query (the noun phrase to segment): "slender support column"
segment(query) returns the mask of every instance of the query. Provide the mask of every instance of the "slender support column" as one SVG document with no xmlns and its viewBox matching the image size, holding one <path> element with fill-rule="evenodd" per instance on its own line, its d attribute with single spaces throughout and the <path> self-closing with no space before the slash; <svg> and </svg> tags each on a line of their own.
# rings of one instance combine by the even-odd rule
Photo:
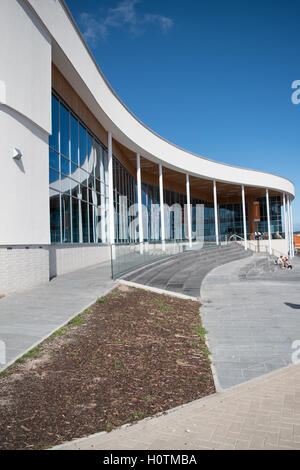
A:
<svg viewBox="0 0 300 470">
<path fill-rule="evenodd" d="M 291 250 L 292 258 L 294 258 L 294 231 L 293 220 L 293 216 L 292 201 L 290 201 L 290 206 L 291 222 Z"/>
<path fill-rule="evenodd" d="M 186 190 L 187 208 L 187 215 L 188 231 L 189 247 L 192 247 L 192 239 L 191 214 L 190 195 L 190 191 L 189 176 L 190 175 L 186 174 Z"/>
<path fill-rule="evenodd" d="M 244 246 L 246 251 L 248 247 L 247 236 L 247 232 L 246 217 L 246 213 L 245 196 L 245 189 L 243 184 L 242 187 L 242 202 L 243 220 L 244 238 Z"/>
<path fill-rule="evenodd" d="M 287 194 L 283 193 L 283 204 L 284 222 L 285 237 L 286 247 L 286 255 L 288 254 L 289 248 L 289 234 L 287 218 L 287 210 L 286 199 L 286 195 Z"/>
<path fill-rule="evenodd" d="M 213 184 L 213 189 L 214 203 L 214 207 L 215 225 L 215 231 L 216 241 L 216 245 L 219 245 L 219 239 L 218 216 L 218 212 L 217 195 L 216 182 L 214 179 Z"/>
<path fill-rule="evenodd" d="M 162 248 L 164 252 L 165 250 L 165 233 L 164 214 L 164 207 L 163 188 L 163 179 L 162 166 L 163 165 L 159 164 L 159 185 L 160 203 L 160 207 L 161 227 L 161 236 Z"/>
<path fill-rule="evenodd" d="M 141 154 L 137 153 L 137 189 L 138 209 L 139 233 L 140 253 L 143 254 L 143 243 L 144 239 L 143 234 L 143 225 L 142 204 L 142 200 L 141 179 L 141 174 L 140 159 L 140 155 Z"/>
<path fill-rule="evenodd" d="M 289 195 L 287 198 L 288 215 L 289 231 L 289 257 L 293 258 L 294 254 L 293 253 L 293 231 L 292 212 L 291 199 Z"/>
<path fill-rule="evenodd" d="M 109 242 L 112 247 L 112 258 L 115 259 L 115 235 L 114 216 L 114 212 L 113 189 L 113 168 L 112 145 L 112 136 L 111 132 L 108 132 L 108 183 L 109 189 L 108 187 L 109 197 Z"/>
<path fill-rule="evenodd" d="M 266 197 L 267 215 L 268 232 L 269 248 L 269 254 L 272 254 L 272 248 L 271 235 L 270 220 L 270 216 L 269 199 L 269 192 L 267 187 L 266 189 Z"/>
<path fill-rule="evenodd" d="M 287 218 L 288 236 L 288 256 L 291 256 L 291 228 L 290 211 L 290 207 L 289 196 L 287 196 L 287 202 L 286 200 L 287 210 Z"/>
<path fill-rule="evenodd" d="M 106 218 L 107 209 L 106 205 L 105 196 L 106 187 L 105 189 L 105 182 L 108 181 L 108 175 L 104 168 L 103 159 L 104 158 L 103 151 L 102 147 L 101 146 L 100 153 L 100 165 L 101 197 L 101 207 L 100 211 L 101 219 L 101 237 L 102 243 L 107 243 L 108 239 L 107 228 L 108 226 Z"/>
</svg>

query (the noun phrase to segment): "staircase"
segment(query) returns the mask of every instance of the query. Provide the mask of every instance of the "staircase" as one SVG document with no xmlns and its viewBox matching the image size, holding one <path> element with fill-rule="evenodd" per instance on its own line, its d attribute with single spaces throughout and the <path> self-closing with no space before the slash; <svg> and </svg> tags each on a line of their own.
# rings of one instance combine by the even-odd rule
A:
<svg viewBox="0 0 300 470">
<path fill-rule="evenodd" d="M 190 296 L 196 297 L 200 297 L 200 287 L 203 280 L 207 273 L 216 267 L 230 262 L 252 256 L 252 251 L 247 251 L 237 243 L 232 243 L 228 245 L 215 246 L 204 248 L 197 251 L 188 251 L 167 259 L 151 264 L 124 276 L 121 278 L 140 284 L 180 293 Z"/>
</svg>

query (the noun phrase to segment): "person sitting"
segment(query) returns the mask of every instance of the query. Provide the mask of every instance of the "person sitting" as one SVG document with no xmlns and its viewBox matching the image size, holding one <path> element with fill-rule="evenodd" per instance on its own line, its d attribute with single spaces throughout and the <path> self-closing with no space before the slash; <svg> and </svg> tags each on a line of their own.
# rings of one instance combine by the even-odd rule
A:
<svg viewBox="0 0 300 470">
<path fill-rule="evenodd" d="M 285 265 L 287 269 L 292 269 L 292 265 L 289 259 L 287 258 L 285 262 Z"/>
<path fill-rule="evenodd" d="M 281 256 L 282 261 L 281 268 L 284 269 L 285 269 L 286 265 L 286 263 L 287 257 L 285 257 Z"/>
</svg>

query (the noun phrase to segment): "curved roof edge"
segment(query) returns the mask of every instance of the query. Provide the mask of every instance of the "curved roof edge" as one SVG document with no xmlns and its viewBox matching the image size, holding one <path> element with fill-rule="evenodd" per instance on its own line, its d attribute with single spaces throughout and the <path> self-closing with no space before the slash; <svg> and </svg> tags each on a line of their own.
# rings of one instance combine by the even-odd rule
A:
<svg viewBox="0 0 300 470">
<path fill-rule="evenodd" d="M 247 186 L 265 187 L 290 194 L 294 198 L 295 192 L 294 185 L 289 179 L 267 172 L 244 168 L 212 160 L 183 149 L 160 136 L 136 117 L 121 100 L 108 82 L 95 59 L 64 0 L 59 0 L 55 2 L 42 2 L 38 0 L 27 0 L 31 5 L 71 65 L 73 70 L 78 74 L 77 81 L 68 71 L 68 67 L 64 70 L 66 77 L 79 95 L 89 102 L 91 110 L 108 131 L 112 132 L 113 137 L 132 150 L 139 153 L 150 160 L 181 172 L 207 179 L 234 184 L 243 184 Z"/>
</svg>

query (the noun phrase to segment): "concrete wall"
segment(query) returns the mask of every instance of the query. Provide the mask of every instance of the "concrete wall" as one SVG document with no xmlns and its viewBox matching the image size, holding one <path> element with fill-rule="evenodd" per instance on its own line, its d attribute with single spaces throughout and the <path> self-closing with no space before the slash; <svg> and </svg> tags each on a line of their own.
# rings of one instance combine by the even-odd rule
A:
<svg viewBox="0 0 300 470">
<path fill-rule="evenodd" d="M 50 251 L 50 278 L 86 267 L 100 263 L 110 261 L 110 245 L 77 245 L 67 244 L 65 245 L 51 245 L 49 249 Z"/>
<path fill-rule="evenodd" d="M 10 293 L 27 289 L 49 282 L 49 254 L 48 247 L 29 247 L 15 246 L 13 247 L 0 247 L 0 295 L 5 295 Z"/>
</svg>

